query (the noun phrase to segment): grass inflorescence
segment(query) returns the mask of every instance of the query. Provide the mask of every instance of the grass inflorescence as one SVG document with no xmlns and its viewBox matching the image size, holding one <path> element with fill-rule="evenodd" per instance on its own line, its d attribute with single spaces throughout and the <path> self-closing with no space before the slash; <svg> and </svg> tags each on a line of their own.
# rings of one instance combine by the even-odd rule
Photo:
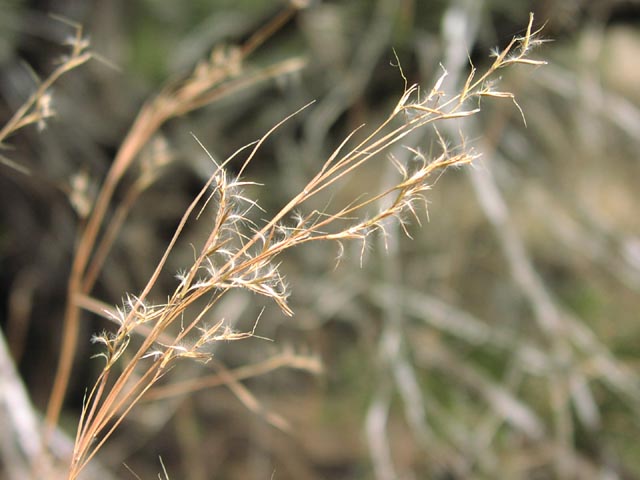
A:
<svg viewBox="0 0 640 480">
<path fill-rule="evenodd" d="M 139 293 L 125 295 L 122 305 L 105 312 L 115 327 L 92 336 L 92 341 L 101 347 L 102 371 L 86 396 L 75 439 L 68 478 L 76 479 L 133 409 L 149 393 L 176 363 L 184 360 L 210 361 L 214 344 L 223 341 L 236 341 L 256 336 L 257 319 L 251 331 L 237 331 L 215 315 L 214 308 L 228 292 L 239 288 L 270 299 L 287 315 L 294 314 L 287 300 L 291 290 L 279 268 L 283 252 L 311 242 L 335 242 L 342 253 L 346 241 L 362 242 L 362 253 L 373 235 L 385 236 L 391 222 L 398 222 L 408 235 L 406 223 L 419 219 L 435 177 L 446 168 L 471 164 L 478 155 L 466 146 L 462 135 L 458 145 L 451 146 L 438 131 L 438 125 L 478 114 L 484 98 L 510 99 L 519 107 L 511 93 L 497 90 L 495 78 L 501 69 L 518 64 L 538 66 L 544 62 L 529 58 L 530 49 L 540 42 L 531 17 L 526 32 L 496 53 L 492 65 L 481 75 L 472 67 L 462 89 L 456 93 L 442 91 L 446 70 L 426 93 L 417 85 L 408 85 L 387 118 L 374 127 L 364 126 L 352 132 L 326 159 L 315 175 L 278 212 L 261 221 L 256 219 L 261 206 L 246 193 L 246 188 L 260 185 L 244 177 L 247 166 L 260 154 L 262 145 L 280 126 L 311 105 L 306 105 L 283 120 L 257 140 L 221 162 L 208 153 L 213 173 L 185 211 L 170 242 L 147 283 Z M 90 295 L 110 249 L 136 196 L 154 180 L 153 173 L 134 185 L 130 196 L 125 195 L 121 204 L 114 204 L 114 193 L 119 182 L 164 123 L 257 82 L 303 68 L 303 59 L 289 59 L 250 73 L 243 70 L 244 59 L 299 6 L 294 5 L 241 46 L 217 49 L 182 81 L 171 82 L 143 106 L 123 142 L 84 223 L 80 229 L 69 282 L 62 351 L 46 419 L 51 426 L 57 423 L 75 352 L 81 307 L 91 302 Z M 28 124 L 42 124 L 51 114 L 49 88 L 64 73 L 83 64 L 93 56 L 78 27 L 70 55 L 0 131 L 0 142 Z M 386 156 L 398 171 L 393 186 L 320 211 L 309 206 L 311 200 L 340 186 L 340 182 L 359 174 L 372 159 Z M 152 292 L 161 274 L 166 271 L 167 261 L 190 220 L 209 224 L 207 239 L 194 249 L 193 262 L 177 273 L 174 291 L 161 303 L 152 303 Z M 415 130 L 432 128 L 440 151 L 430 156 L 411 148 L 411 166 L 400 161 L 389 151 Z M 292 365 L 301 364 L 294 355 L 282 357 Z M 242 159 L 241 167 L 233 170 L 228 165 Z M 318 366 L 312 362 L 299 367 L 313 370 Z M 206 152 L 206 140 L 195 139 Z M 107 217 L 109 208 L 121 213 Z"/>
</svg>

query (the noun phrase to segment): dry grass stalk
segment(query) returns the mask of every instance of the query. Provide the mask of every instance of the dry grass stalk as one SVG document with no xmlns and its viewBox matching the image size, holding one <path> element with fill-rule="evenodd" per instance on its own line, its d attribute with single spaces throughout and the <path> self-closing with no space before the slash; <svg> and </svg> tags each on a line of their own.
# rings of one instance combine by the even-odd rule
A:
<svg viewBox="0 0 640 480">
<path fill-rule="evenodd" d="M 491 79 L 500 68 L 515 64 L 538 65 L 544 63 L 527 58 L 530 48 L 540 41 L 532 30 L 532 16 L 526 34 L 513 40 L 496 58 L 487 71 L 477 78 L 475 68 L 471 71 L 461 92 L 448 98 L 441 89 L 446 71 L 425 97 L 416 85 L 408 86 L 390 116 L 356 145 L 347 147 L 355 136 L 355 131 L 333 152 L 320 170 L 295 197 L 268 221 L 259 226 L 248 217 L 259 204 L 243 195 L 242 188 L 251 183 L 242 180 L 241 175 L 275 127 L 254 144 L 244 148 L 219 165 L 212 157 L 214 173 L 186 211 L 170 243 L 149 282 L 138 296 L 129 295 L 114 317 L 120 328 L 115 332 L 96 335 L 94 341 L 104 346 L 105 367 L 86 399 L 79 426 L 68 478 L 75 479 L 109 438 L 131 410 L 177 361 L 184 359 L 206 361 L 210 358 L 209 345 L 222 340 L 238 340 L 250 337 L 254 332 L 235 332 L 226 327 L 222 319 L 209 325 L 208 318 L 213 307 L 229 290 L 239 288 L 271 298 L 287 316 L 293 314 L 287 302 L 289 291 L 279 271 L 278 257 L 286 250 L 308 242 L 359 240 L 364 244 L 372 233 L 378 231 L 384 235 L 387 222 L 395 218 L 403 227 L 407 215 L 417 216 L 416 210 L 430 186 L 432 175 L 448 167 L 469 164 L 475 157 L 475 153 L 461 149 L 451 149 L 435 130 L 440 142 L 441 154 L 432 160 L 418 154 L 419 166 L 410 168 L 395 161 L 400 178 L 393 187 L 332 211 L 313 210 L 303 213 L 306 202 L 348 176 L 415 130 L 444 121 L 470 116 L 479 112 L 479 102 L 483 97 L 514 98 L 510 93 L 494 90 Z M 85 269 L 114 187 L 141 147 L 165 119 L 201 105 L 202 89 L 188 81 L 184 87 L 163 94 L 144 108 L 121 149 L 81 240 L 70 291 L 68 319 L 78 321 L 74 295 L 87 291 Z M 191 266 L 178 275 L 179 284 L 164 305 L 153 305 L 147 300 L 188 220 L 193 216 L 209 215 L 206 207 L 213 209 L 211 231 Z M 249 153 L 238 175 L 231 177 L 224 167 L 244 150 Z M 132 332 L 144 325 L 148 333 L 135 348 L 131 342 Z M 364 216 L 385 196 L 393 200 L 369 217 Z M 204 299 L 206 304 L 188 321 L 185 313 Z M 127 359 L 120 372 L 114 367 L 126 350 Z M 193 78 L 202 78 L 196 71 Z"/>
<path fill-rule="evenodd" d="M 283 61 L 251 74 L 244 72 L 242 61 L 297 10 L 298 6 L 293 4 L 238 48 L 216 49 L 208 60 L 200 63 L 188 78 L 180 82 L 172 82 L 155 97 L 143 106 L 117 153 L 84 227 L 80 231 L 68 285 L 63 331 L 63 339 L 54 383 L 47 408 L 46 421 L 50 430 L 57 423 L 69 380 L 77 343 L 80 318 L 80 308 L 77 299 L 90 293 L 97 279 L 112 244 L 126 217 L 128 206 L 127 202 L 114 207 L 119 214 L 108 225 L 104 224 L 105 217 L 112 204 L 113 195 L 124 174 L 129 170 L 142 150 L 166 121 L 177 116 L 183 115 L 231 93 L 264 80 L 298 70 L 304 65 L 304 60 L 295 58 Z"/>
<path fill-rule="evenodd" d="M 82 26 L 63 19 L 58 19 L 74 27 L 75 34 L 67 39 L 65 43 L 70 47 L 70 52 L 60 60 L 58 67 L 44 80 L 39 83 L 36 89 L 0 130 L 0 148 L 4 147 L 4 143 L 6 139 L 20 130 L 30 125 L 37 125 L 38 130 L 43 130 L 46 126 L 46 120 L 56 114 L 52 106 L 52 99 L 51 88 L 62 76 L 89 61 L 94 56 L 89 49 L 89 42 L 83 35 Z M 31 172 L 25 167 L 5 157 L 0 154 L 0 163 L 27 175 Z"/>
</svg>

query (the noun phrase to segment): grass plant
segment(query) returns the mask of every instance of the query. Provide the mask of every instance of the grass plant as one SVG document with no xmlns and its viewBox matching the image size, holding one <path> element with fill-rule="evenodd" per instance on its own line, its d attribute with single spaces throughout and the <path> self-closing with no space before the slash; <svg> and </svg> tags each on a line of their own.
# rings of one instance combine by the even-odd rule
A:
<svg viewBox="0 0 640 480">
<path fill-rule="evenodd" d="M 125 295 L 121 307 L 104 309 L 115 327 L 92 336 L 92 341 L 100 346 L 104 366 L 94 385 L 87 393 L 78 426 L 67 478 L 78 479 L 130 412 L 146 397 L 161 396 L 159 383 L 178 361 L 209 362 L 212 357 L 212 345 L 224 341 L 238 341 L 259 335 L 258 317 L 252 330 L 237 332 L 216 315 L 215 308 L 231 290 L 241 289 L 271 299 L 286 316 L 294 314 L 287 300 L 291 291 L 280 270 L 281 256 L 292 248 L 315 242 L 335 242 L 339 247 L 339 261 L 346 242 L 361 242 L 361 256 L 375 234 L 384 239 L 394 222 L 409 234 L 405 227 L 411 221 L 419 222 L 431 186 L 444 169 L 471 164 L 478 155 L 466 146 L 462 132 L 457 146 L 440 134 L 439 125 L 476 115 L 486 99 L 509 99 L 519 108 L 512 93 L 498 90 L 496 80 L 502 69 L 516 65 L 538 66 L 545 62 L 529 58 L 530 50 L 541 42 L 531 16 L 525 34 L 514 38 L 504 49 L 495 52 L 493 63 L 481 74 L 472 67 L 460 92 L 443 92 L 446 70 L 428 91 L 407 83 L 394 109 L 380 125 L 357 128 L 336 148 L 306 185 L 280 210 L 263 221 L 256 219 L 262 207 L 245 192 L 260 185 L 245 176 L 246 168 L 260 155 L 262 146 L 283 124 L 313 105 L 306 105 L 282 120 L 260 138 L 221 161 L 210 155 L 212 174 L 183 215 L 170 242 L 143 290 Z M 67 293 L 62 345 L 57 373 L 46 416 L 49 434 L 58 422 L 76 350 L 81 310 L 101 304 L 90 296 L 112 246 L 135 200 L 157 177 L 157 165 L 145 170 L 120 200 L 114 200 L 115 190 L 164 123 L 256 83 L 296 71 L 304 67 L 304 59 L 288 59 L 252 72 L 245 71 L 244 60 L 301 6 L 295 3 L 239 47 L 218 48 L 183 80 L 171 82 L 142 107 L 117 153 L 86 219 L 80 224 Z M 29 100 L 0 131 L 0 143 L 28 124 L 42 124 L 51 114 L 49 89 L 63 74 L 87 62 L 93 55 L 78 26 L 67 58 L 38 88 Z M 359 175 L 374 159 L 386 156 L 398 172 L 393 186 L 319 210 L 310 205 L 321 195 L 339 189 L 348 179 Z M 194 249 L 193 262 L 178 273 L 175 289 L 161 304 L 151 301 L 155 287 L 188 224 L 195 221 L 208 223 L 208 238 Z M 411 165 L 395 158 L 389 151 L 419 129 L 431 129 L 440 151 L 430 156 L 410 147 Z M 315 370 L 317 363 L 292 356 L 284 356 L 277 364 Z M 227 373 L 228 384 L 265 370 L 258 368 L 247 373 Z M 4 164 L 28 174 L 20 166 L 3 157 Z M 207 140 L 193 138 L 206 151 Z M 170 394 L 171 383 L 161 387 Z"/>
</svg>

